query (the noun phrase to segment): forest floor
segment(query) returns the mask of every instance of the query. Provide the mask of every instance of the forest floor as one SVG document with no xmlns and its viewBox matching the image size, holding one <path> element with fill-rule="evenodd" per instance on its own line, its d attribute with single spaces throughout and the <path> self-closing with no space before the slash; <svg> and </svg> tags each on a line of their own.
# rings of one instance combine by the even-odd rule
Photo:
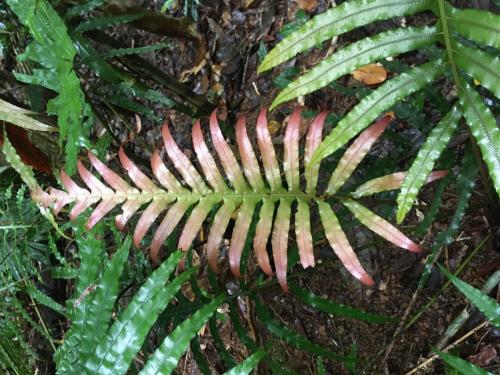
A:
<svg viewBox="0 0 500 375">
<path fill-rule="evenodd" d="M 374 241 L 374 235 L 354 227 L 350 233 L 355 235 L 354 248 L 363 248 L 358 254 L 377 285 L 372 288 L 363 287 L 343 269 L 327 243 L 315 244 L 316 268 L 304 270 L 298 265 L 292 271 L 302 286 L 320 296 L 369 312 L 397 318 L 394 324 L 372 324 L 353 319 L 334 316 L 320 312 L 302 303 L 292 295 L 281 293 L 279 287 L 269 290 L 264 296 L 265 303 L 281 322 L 313 341 L 344 355 L 348 355 L 353 344 L 356 348 L 358 372 L 369 374 L 405 374 L 433 355 L 431 348 L 436 346 L 446 328 L 467 304 L 463 297 L 452 287 L 441 290 L 445 282 L 435 269 L 428 282 L 421 290 L 417 286 L 429 249 L 438 233 L 447 227 L 457 201 L 452 188 L 448 187 L 443 196 L 443 204 L 438 218 L 425 234 L 416 239 L 428 250 L 421 255 L 415 255 L 381 241 Z M 247 115 L 247 124 L 252 124 L 261 106 L 268 106 L 279 91 L 279 84 L 291 70 L 304 71 L 353 39 L 401 23 L 400 18 L 378 23 L 372 29 L 364 28 L 328 42 L 306 54 L 302 54 L 270 72 L 258 75 L 259 54 L 275 45 L 280 40 L 284 24 L 301 22 L 326 9 L 331 1 L 304 0 L 300 1 L 261 1 L 244 0 L 219 2 L 217 6 L 198 6 L 197 30 L 206 38 L 207 54 L 199 66 L 200 72 L 188 76 L 186 80 L 200 95 L 212 95 L 212 100 L 227 111 L 229 119 L 234 119 L 237 113 Z M 487 218 L 482 184 L 478 181 L 457 239 L 441 251 L 439 260 L 451 269 L 455 269 L 477 248 L 460 277 L 478 288 L 482 286 L 488 274 L 500 265 L 498 228 L 495 235 L 485 238 L 491 228 Z M 460 340 L 456 347 L 463 357 L 481 364 L 494 346 L 498 351 L 500 331 L 491 328 L 474 330 L 482 321 L 481 315 L 469 307 L 471 318 L 447 344 Z M 275 338 L 256 322 L 254 334 L 259 342 L 272 342 L 275 357 L 286 359 L 287 365 L 301 374 L 315 374 L 315 364 L 313 358 Z M 303 104 L 311 110 L 327 110 L 340 115 L 347 113 L 357 102 L 356 97 L 328 88 L 306 96 Z M 195 54 L 188 44 L 177 41 L 171 50 L 177 53 L 156 56 L 155 61 L 177 77 L 191 68 Z M 406 220 L 403 230 L 411 231 L 422 219 L 424 212 L 433 200 L 434 190 L 432 186 L 423 190 L 417 210 Z M 245 358 L 246 351 L 229 325 L 221 327 L 221 335 L 227 348 L 237 358 Z M 172 119 L 177 139 L 188 148 L 190 140 L 190 119 L 181 117 Z M 348 373 L 342 364 L 331 360 L 325 360 L 327 372 L 333 374 Z M 406 19 L 407 24 L 423 25 L 434 21 L 431 14 Z M 443 373 L 442 365 L 436 365 L 435 361 L 419 369 L 418 373 Z M 283 120 L 292 106 L 284 107 L 271 115 L 278 121 Z M 492 371 L 500 371 L 500 358 L 488 359 Z M 420 57 L 415 53 L 401 57 L 411 64 Z M 351 76 L 341 79 L 346 87 L 356 86 Z M 278 123 L 274 141 L 279 144 L 283 131 Z M 396 119 L 398 128 L 405 129 L 412 126 L 403 120 Z M 185 373 L 193 373 L 193 363 L 186 360 Z M 400 168 L 406 167 L 402 157 Z M 205 343 L 210 351 L 210 339 Z"/>
<path fill-rule="evenodd" d="M 462 357 L 483 365 L 487 359 L 490 371 L 500 373 L 500 357 L 491 355 L 491 347 L 500 352 L 500 330 L 482 325 L 482 315 L 470 306 L 461 294 L 453 287 L 442 288 L 446 282 L 434 268 L 427 283 L 418 289 L 418 282 L 435 236 L 449 225 L 457 198 L 451 185 L 444 190 L 442 206 L 436 220 L 424 235 L 414 238 L 426 251 L 418 255 L 395 247 L 353 224 L 347 232 L 363 264 L 376 283 L 374 287 L 364 287 L 345 270 L 326 241 L 315 243 L 316 267 L 305 270 L 298 264 L 289 275 L 304 288 L 320 296 L 367 312 L 396 318 L 394 323 L 377 324 L 326 314 L 304 304 L 291 294 L 283 294 L 278 286 L 267 288 L 262 295 L 263 301 L 279 321 L 311 340 L 341 355 L 349 355 L 354 345 L 357 355 L 357 369 L 359 374 L 406 374 L 433 355 L 431 348 L 437 345 L 444 331 L 458 314 L 467 306 L 472 317 L 447 343 L 458 341 L 456 347 Z M 144 56 L 152 63 L 182 81 L 198 94 L 207 96 L 212 103 L 219 106 L 219 115 L 231 123 L 240 115 L 246 115 L 249 134 L 261 107 L 270 105 L 284 83 L 299 72 L 303 72 L 351 41 L 392 26 L 429 24 L 434 21 L 431 14 L 379 22 L 371 26 L 355 30 L 297 57 L 266 73 L 257 74 L 258 61 L 282 38 L 284 25 L 300 23 L 332 6 L 330 0 L 223 0 L 194 5 L 197 30 L 203 37 L 204 52 L 201 57 L 193 43 L 179 39 L 169 40 L 170 46 L 160 53 L 149 53 Z M 482 287 L 489 274 L 500 266 L 500 230 L 491 223 L 482 183 L 478 179 L 458 235 L 453 243 L 439 251 L 439 261 L 452 271 L 467 261 L 460 278 L 478 288 Z M 242 297 L 238 302 L 257 343 L 272 343 L 273 356 L 282 360 L 293 370 L 300 374 L 316 374 L 315 358 L 278 339 L 253 318 L 253 305 Z M 329 87 L 307 96 L 301 104 L 313 111 L 327 110 L 337 115 L 344 115 L 358 102 L 357 96 Z M 191 117 L 158 107 L 154 109 L 171 120 L 174 138 L 186 150 L 191 149 Z M 164 37 L 121 26 L 112 35 L 126 46 L 141 46 L 165 41 Z M 416 206 L 401 228 L 406 233 L 412 233 L 433 201 L 436 186 L 430 185 L 424 189 Z M 241 343 L 229 322 L 222 322 L 219 331 L 225 347 L 239 361 L 248 356 L 248 351 Z M 276 145 L 281 145 L 284 129 L 280 124 L 285 121 L 293 105 L 284 105 L 272 113 L 273 140 Z M 157 126 L 143 119 L 141 135 L 152 150 L 160 141 L 161 135 Z M 180 361 L 179 372 L 185 374 L 198 374 L 195 361 L 189 353 Z M 211 363 L 209 353 L 216 350 L 207 331 L 200 342 L 214 371 L 220 370 L 220 363 Z M 348 374 L 342 363 L 329 359 L 323 359 L 328 374 Z M 435 361 L 417 370 L 417 374 L 444 374 L 443 365 Z M 394 126 L 404 135 L 413 134 L 411 124 L 397 117 Z M 354 91 L 363 87 L 349 75 L 339 79 L 340 84 Z M 392 142 L 386 141 L 374 151 L 385 157 L 394 152 Z M 397 57 L 409 65 L 420 61 L 421 56 L 416 52 Z M 396 165 L 403 170 L 412 159 L 398 150 Z M 159 0 L 136 1 L 146 8 L 158 10 L 164 2 Z M 222 274 L 228 291 L 237 283 L 226 267 Z M 395 202 L 392 194 L 391 202 L 380 207 L 370 200 L 365 201 L 375 210 L 385 209 Z M 182 16 L 182 7 L 175 7 L 176 1 L 168 14 Z M 436 121 L 437 115 L 434 110 L 424 108 L 429 119 Z M 137 148 L 137 154 L 149 158 L 149 150 Z M 445 83 L 442 90 L 448 95 Z"/>
</svg>

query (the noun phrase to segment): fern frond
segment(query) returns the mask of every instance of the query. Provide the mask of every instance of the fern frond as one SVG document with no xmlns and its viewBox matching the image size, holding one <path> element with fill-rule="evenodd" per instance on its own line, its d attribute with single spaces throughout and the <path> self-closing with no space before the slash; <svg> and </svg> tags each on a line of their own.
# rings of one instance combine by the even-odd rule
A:
<svg viewBox="0 0 500 375">
<path fill-rule="evenodd" d="M 338 6 L 316 16 L 293 33 L 288 36 L 276 46 L 273 50 L 268 53 L 258 69 L 259 73 L 267 70 L 291 58 L 297 54 L 313 47 L 324 41 L 375 21 L 400 16 L 413 14 L 428 9 L 431 5 L 432 1 L 426 0 L 394 0 L 390 1 L 384 0 L 357 0 L 355 1 L 345 2 Z"/>
<path fill-rule="evenodd" d="M 273 101 L 273 107 L 326 86 L 342 76 L 352 72 L 360 66 L 376 62 L 384 57 L 396 55 L 428 45 L 436 45 L 436 51 L 443 50 L 443 59 L 427 62 L 387 81 L 365 98 L 346 115 L 320 145 L 310 161 L 309 168 L 318 168 L 318 164 L 353 138 L 382 112 L 389 109 L 409 95 L 418 91 L 450 71 L 459 95 L 459 110 L 467 121 L 485 160 L 496 191 L 500 196 L 500 131 L 489 108 L 483 103 L 480 96 L 463 77 L 464 73 L 492 92 L 496 97 L 500 97 L 499 73 L 499 57 L 493 48 L 500 49 L 500 16 L 490 12 L 474 9 L 456 9 L 445 0 L 429 1 L 406 1 L 350 0 L 315 17 L 290 34 L 272 49 L 258 68 L 258 72 L 263 72 L 328 39 L 381 19 L 388 19 L 396 15 L 403 16 L 429 10 L 436 15 L 437 21 L 433 26 L 401 28 L 382 32 L 347 45 L 286 86 Z M 434 140 L 446 122 L 452 119 L 455 124 L 462 117 L 455 111 L 453 117 L 443 119 L 414 163 L 399 195 L 397 221 L 401 222 L 411 207 L 422 183 L 445 145 Z M 420 165 L 423 159 L 428 160 L 428 164 Z M 423 168 L 418 180 L 416 172 Z M 481 46 L 493 47 L 485 51 Z"/>
<path fill-rule="evenodd" d="M 234 275 L 240 276 L 240 260 L 255 210 L 260 208 L 253 244 L 258 263 L 266 274 L 273 274 L 266 247 L 270 237 L 275 270 L 280 284 L 286 291 L 287 252 L 290 226 L 294 223 L 301 264 L 306 267 L 315 265 L 311 229 L 311 204 L 317 203 L 327 237 L 335 252 L 350 272 L 364 283 L 371 285 L 373 281 L 364 270 L 335 217 L 329 199 L 344 203 L 356 214 L 361 214 L 370 218 L 361 221 L 370 228 L 398 246 L 418 252 L 420 248 L 390 224 L 351 200 L 346 200 L 334 193 L 347 180 L 370 147 L 392 120 L 393 114 L 386 115 L 369 128 L 349 147 L 334 176 L 334 187 L 321 194 L 316 194 L 317 170 L 313 170 L 307 177 L 307 188 L 303 187 L 300 178 L 300 169 L 307 169 L 307 161 L 319 145 L 326 114 L 322 113 L 312 123 L 307 134 L 305 163 L 301 166 L 299 152 L 301 109 L 296 109 L 291 115 L 285 133 L 282 169 L 285 177 L 283 182 L 273 143 L 268 130 L 265 110 L 261 111 L 257 120 L 256 135 L 265 173 L 263 178 L 257 158 L 247 134 L 244 119 L 240 118 L 236 126 L 236 136 L 243 169 L 222 134 L 214 111 L 210 117 L 209 128 L 213 146 L 224 171 L 225 178 L 221 173 L 205 141 L 199 120 L 193 126 L 193 146 L 203 173 L 199 172 L 174 141 L 167 124 L 162 129 L 165 151 L 183 180 L 178 179 L 164 164 L 158 151 L 154 151 L 151 161 L 152 170 L 160 186 L 147 177 L 127 156 L 122 147 L 119 152 L 119 160 L 137 189 L 107 167 L 92 154 L 88 155 L 90 162 L 103 178 L 103 183 L 90 173 L 80 160 L 77 170 L 88 189 L 81 188 L 62 170 L 61 179 L 66 191 L 50 189 L 49 193 L 37 192 L 34 198 L 46 206 L 53 205 L 56 213 L 69 203 L 75 202 L 69 216 L 74 219 L 89 207 L 97 204 L 86 224 L 88 229 L 92 228 L 101 218 L 114 208 L 121 205 L 122 213 L 116 216 L 116 225 L 122 229 L 139 208 L 146 206 L 135 227 L 133 242 L 137 247 L 155 222 L 163 213 L 164 217 L 154 233 L 151 246 L 151 257 L 157 262 L 159 248 L 186 215 L 187 217 L 178 241 L 178 249 L 188 250 L 208 215 L 214 208 L 219 207 L 212 221 L 207 243 L 208 264 L 216 270 L 220 243 L 231 218 L 236 216 L 229 249 L 229 264 Z M 398 183 L 384 187 L 394 189 L 401 185 L 402 177 Z M 433 176 L 442 177 L 443 173 Z"/>
<path fill-rule="evenodd" d="M 271 109 L 282 103 L 317 90 L 325 86 L 334 81 L 338 78 L 374 61 L 390 56 L 395 56 L 409 51 L 418 49 L 438 42 L 442 37 L 441 32 L 435 27 L 408 27 L 410 28 L 392 30 L 384 32 L 372 37 L 368 37 L 352 44 L 340 50 L 314 67 L 314 68 L 291 83 L 278 95 L 271 105 Z"/>
</svg>

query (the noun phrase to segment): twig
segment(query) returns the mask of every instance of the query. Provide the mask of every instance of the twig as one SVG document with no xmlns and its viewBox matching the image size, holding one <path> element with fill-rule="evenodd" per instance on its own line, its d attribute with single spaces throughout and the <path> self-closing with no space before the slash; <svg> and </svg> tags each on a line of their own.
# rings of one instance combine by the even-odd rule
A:
<svg viewBox="0 0 500 375">
<path fill-rule="evenodd" d="M 444 349 L 443 352 L 447 352 L 452 349 L 477 331 L 486 326 L 489 324 L 489 321 L 484 321 L 484 322 L 477 326 L 467 333 L 451 344 Z M 416 367 L 410 371 L 404 374 L 405 375 L 411 375 L 415 373 L 420 369 L 426 366 L 439 357 L 437 354 L 435 354 Z"/>
</svg>

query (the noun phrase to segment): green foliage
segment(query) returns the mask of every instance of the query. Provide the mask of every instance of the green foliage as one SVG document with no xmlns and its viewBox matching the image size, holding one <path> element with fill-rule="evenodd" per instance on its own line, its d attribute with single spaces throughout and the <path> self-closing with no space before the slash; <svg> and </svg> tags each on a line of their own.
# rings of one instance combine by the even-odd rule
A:
<svg viewBox="0 0 500 375">
<path fill-rule="evenodd" d="M 459 374 L 466 375 L 493 375 L 492 373 L 488 372 L 473 364 L 451 354 L 442 352 L 436 349 L 433 350 L 438 354 L 440 358 L 453 368 L 457 370 Z"/>
<path fill-rule="evenodd" d="M 425 283 L 431 272 L 431 265 L 439 251 L 443 247 L 448 245 L 452 242 L 460 227 L 461 222 L 465 214 L 466 209 L 475 184 L 475 179 L 478 173 L 478 168 L 472 150 L 468 147 L 462 162 L 461 168 L 455 184 L 455 191 L 458 197 L 455 210 L 451 219 L 446 229 L 438 234 L 431 248 L 431 254 L 426 261 L 426 266 L 418 284 L 422 285 Z"/>
<path fill-rule="evenodd" d="M 411 208 L 417 196 L 427 177 L 434 167 L 434 164 L 450 140 L 456 128 L 461 117 L 460 111 L 455 105 L 441 121 L 431 132 L 426 141 L 418 153 L 401 186 L 401 191 L 397 198 L 398 202 L 397 222 L 402 222 L 404 218 Z"/>
<path fill-rule="evenodd" d="M 65 144 L 65 159 L 67 172 L 71 175 L 76 171 L 76 160 L 81 146 L 87 144 L 88 128 L 92 120 L 92 113 L 85 101 L 84 95 L 80 87 L 80 82 L 73 69 L 73 63 L 76 53 L 73 42 L 69 36 L 65 24 L 47 0 L 30 0 L 26 1 L 8 0 L 7 2 L 12 10 L 23 24 L 28 28 L 34 40 L 18 58 L 22 61 L 29 60 L 36 64 L 30 75 L 16 73 L 16 79 L 26 83 L 40 85 L 58 93 L 56 97 L 50 100 L 47 106 L 47 113 L 57 115 L 59 128 L 59 145 Z"/>
<path fill-rule="evenodd" d="M 254 353 L 243 362 L 237 366 L 226 372 L 225 375 L 246 375 L 250 374 L 251 370 L 257 366 L 258 364 L 266 354 L 264 350 L 260 349 Z"/>
<path fill-rule="evenodd" d="M 0 191 L 0 357 L 0 371 L 7 374 L 33 374 L 36 355 L 28 340 L 28 336 L 42 337 L 41 340 L 46 343 L 45 339 L 51 340 L 50 336 L 39 323 L 32 319 L 25 302 L 28 295 L 35 295 L 37 300 L 52 303 L 51 299 L 40 291 L 36 290 L 33 283 L 40 278 L 40 271 L 50 263 L 45 242 L 48 235 L 48 223 L 40 219 L 40 215 L 36 206 L 28 196 L 26 186 L 22 185 L 14 195 L 12 187 Z"/>
<path fill-rule="evenodd" d="M 441 61 L 431 57 L 428 63 L 411 69 L 389 80 L 360 101 L 339 123 L 318 148 L 313 157 L 311 165 L 318 164 L 348 142 L 368 125 L 381 112 L 397 105 L 404 98 L 426 87 L 437 79 L 450 72 L 458 93 L 459 103 L 436 127 L 415 160 L 402 186 L 397 200 L 398 204 L 397 221 L 401 223 L 413 204 L 420 188 L 445 146 L 462 115 L 465 119 L 486 163 L 496 191 L 500 196 L 500 132 L 492 112 L 483 101 L 479 92 L 469 84 L 468 79 L 472 78 L 498 98 L 500 93 L 499 74 L 500 69 L 498 51 L 500 43 L 500 16 L 485 11 L 455 8 L 443 0 L 396 1 L 374 0 L 349 0 L 318 15 L 290 34 L 269 53 L 259 67 L 259 72 L 263 72 L 333 37 L 379 20 L 405 16 L 428 10 L 436 14 L 437 22 L 433 26 L 400 28 L 379 33 L 348 45 L 338 51 L 286 86 L 273 102 L 272 107 L 319 89 L 362 66 L 392 56 L 430 46 L 440 50 L 435 45 L 440 43 L 443 57 Z"/>
<path fill-rule="evenodd" d="M 121 278 L 128 255 L 131 242 L 130 238 L 125 239 L 110 260 L 107 259 L 103 240 L 98 238 L 102 235 L 103 226 L 96 228 L 96 233 L 85 233 L 82 226 L 75 227 L 78 241 L 80 264 L 74 298 L 68 301 L 68 313 L 72 324 L 70 330 L 66 333 L 64 343 L 58 350 L 55 357 L 59 373 L 64 374 L 85 373 L 92 374 L 96 373 L 125 374 L 146 339 L 148 333 L 164 309 L 196 269 L 192 268 L 169 281 L 171 275 L 182 256 L 182 252 L 176 252 L 151 274 L 121 313 L 114 311 L 117 305 Z M 162 344 L 153 354 L 141 373 L 157 373 L 155 369 L 160 368 L 165 373 L 171 373 L 191 340 L 214 312 L 224 298 L 223 294 L 203 307 L 184 323 L 178 325 L 171 335 L 165 338 Z M 118 234 L 115 240 L 120 241 Z M 116 320 L 112 317 L 117 314 Z"/>
<path fill-rule="evenodd" d="M 304 303 L 329 314 L 348 317 L 372 323 L 382 323 L 393 322 L 396 320 L 390 317 L 367 313 L 363 311 L 344 305 L 335 303 L 332 301 L 318 296 L 301 288 L 295 283 L 290 283 L 290 291 L 300 300 Z"/>
<path fill-rule="evenodd" d="M 495 327 L 500 328 L 500 304 L 481 291 L 473 287 L 455 276 L 447 271 L 444 267 L 440 267 L 441 272 L 445 274 L 447 278 L 449 278 L 456 288 L 468 298 L 472 304 L 476 306 Z"/>
</svg>

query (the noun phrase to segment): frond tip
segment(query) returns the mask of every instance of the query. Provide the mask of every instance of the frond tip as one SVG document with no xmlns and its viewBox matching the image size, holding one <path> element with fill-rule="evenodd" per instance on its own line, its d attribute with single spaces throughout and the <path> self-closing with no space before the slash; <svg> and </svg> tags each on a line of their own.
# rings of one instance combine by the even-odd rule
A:
<svg viewBox="0 0 500 375">
<path fill-rule="evenodd" d="M 243 169 L 221 132 L 215 110 L 210 118 L 209 131 L 215 152 L 210 152 L 199 120 L 193 126 L 193 145 L 202 174 L 192 163 L 175 142 L 166 123 L 161 127 L 166 154 L 181 178 L 177 178 L 162 160 L 158 151 L 153 152 L 151 168 L 157 182 L 149 178 L 127 156 L 123 148 L 118 151 L 119 160 L 135 187 L 111 170 L 89 151 L 88 156 L 90 163 L 104 179 L 103 183 L 91 173 L 80 160 L 77 165 L 80 176 L 87 188 L 79 187 L 63 170 L 60 177 L 65 191 L 51 188 L 48 193 L 39 190 L 33 193 L 34 199 L 44 206 L 52 206 L 56 213 L 71 203 L 75 203 L 69 215 L 72 220 L 90 207 L 97 204 L 86 223 L 89 230 L 115 207 L 121 206 L 122 212 L 116 216 L 116 224 L 121 230 L 140 208 L 144 208 L 135 226 L 132 242 L 138 247 L 146 234 L 154 227 L 150 253 L 152 260 L 158 262 L 160 248 L 176 227 L 186 218 L 176 247 L 185 251 L 189 249 L 210 212 L 214 212 L 207 243 L 207 262 L 213 270 L 217 269 L 220 245 L 231 218 L 235 219 L 229 251 L 229 263 L 233 274 L 240 277 L 240 261 L 250 228 L 256 216 L 253 245 L 258 264 L 266 274 L 272 275 L 273 271 L 267 247 L 271 242 L 275 273 L 282 288 L 287 291 L 286 273 L 288 266 L 288 244 L 290 228 L 294 228 L 301 264 L 305 267 L 314 266 L 313 239 L 311 231 L 311 206 L 317 205 L 326 236 L 334 251 L 349 272 L 367 286 L 375 283 L 364 269 L 351 246 L 331 206 L 332 200 L 344 205 L 366 226 L 397 246 L 416 252 L 422 249 L 389 223 L 355 201 L 358 196 L 399 188 L 405 173 L 383 177 L 381 182 L 366 183 L 351 194 L 335 195 L 394 117 L 392 113 L 386 114 L 372 126 L 367 128 L 347 150 L 326 192 L 316 195 L 319 167 L 308 168 L 311 157 L 319 146 L 327 112 L 320 113 L 311 123 L 305 139 L 306 151 L 302 167 L 299 155 L 300 131 L 300 109 L 295 110 L 289 120 L 284 139 L 283 178 L 267 124 L 265 108 L 258 116 L 256 130 L 257 142 L 265 173 L 261 173 L 261 167 L 248 136 L 244 118 L 239 118 L 236 127 L 236 138 Z M 300 169 L 306 169 L 306 187 L 300 177 Z M 435 172 L 428 181 L 442 177 L 445 172 Z M 220 172 L 213 154 L 217 156 L 225 174 Z M 164 216 L 159 224 L 155 224 L 160 215 Z"/>
</svg>

